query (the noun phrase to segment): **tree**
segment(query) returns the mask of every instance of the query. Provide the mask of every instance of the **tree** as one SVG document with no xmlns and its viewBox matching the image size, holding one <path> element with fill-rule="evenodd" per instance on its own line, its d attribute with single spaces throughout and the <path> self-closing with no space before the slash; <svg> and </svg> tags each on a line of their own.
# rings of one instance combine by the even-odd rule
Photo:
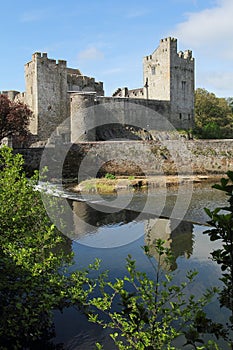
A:
<svg viewBox="0 0 233 350">
<path fill-rule="evenodd" d="M 88 287 L 83 292 L 83 284 L 87 287 L 89 282 L 86 278 L 86 272 L 77 271 L 71 274 L 67 273 L 66 269 L 72 262 L 71 241 L 64 237 L 52 224 L 44 208 L 40 193 L 34 189 L 39 177 L 36 172 L 29 181 L 23 171 L 23 157 L 18 154 L 13 156 L 12 150 L 4 146 L 0 150 L 0 273 L 0 349 L 48 349 L 53 348 L 49 341 L 54 335 L 52 309 L 61 309 L 70 305 L 71 295 L 75 303 L 79 303 L 83 298 L 84 302 Z M 52 197 L 51 204 L 56 212 L 59 201 Z"/>
<path fill-rule="evenodd" d="M 227 102 L 233 113 L 233 97 L 228 97 L 227 100 Z"/>
<path fill-rule="evenodd" d="M 128 256 L 126 265 L 127 273 L 123 278 L 116 278 L 115 281 L 109 281 L 107 273 L 99 278 L 99 292 L 96 297 L 90 296 L 88 301 L 90 309 L 89 314 L 89 320 L 102 326 L 103 327 L 113 329 L 110 335 L 118 349 L 123 350 L 142 350 L 165 349 L 175 350 L 174 340 L 180 336 L 185 343 L 184 345 L 190 345 L 195 349 L 208 349 L 215 350 L 219 349 L 217 343 L 211 339 L 203 341 L 203 334 L 210 333 L 214 334 L 217 338 L 225 334 L 222 329 L 222 325 L 214 322 L 206 317 L 204 310 L 205 305 L 208 304 L 212 297 L 217 291 L 215 287 L 208 289 L 201 298 L 191 295 L 188 297 L 185 292 L 187 287 L 192 283 L 197 273 L 196 271 L 189 271 L 186 276 L 187 280 L 178 285 L 174 284 L 172 274 L 163 270 L 164 261 L 167 261 L 169 266 L 172 258 L 170 250 L 164 246 L 165 241 L 158 239 L 155 243 L 155 248 L 159 257 L 157 265 L 153 260 L 149 248 L 145 245 L 144 250 L 150 261 L 155 274 L 155 278 L 151 278 L 145 273 L 137 270 L 136 263 L 131 256 Z M 101 344 L 97 343 L 97 348 L 102 349 Z"/>
<path fill-rule="evenodd" d="M 28 128 L 30 120 L 32 117 L 32 111 L 24 104 L 20 102 L 14 102 L 10 101 L 6 95 L 0 93 L 0 143 L 4 137 L 9 137 L 13 136 L 18 142 L 24 142 L 29 136 L 29 132 Z"/>
<path fill-rule="evenodd" d="M 211 93 L 204 89 L 198 88 L 195 92 L 195 122 L 196 126 L 194 131 L 196 135 L 202 138 L 228 138 L 233 137 L 233 117 L 232 110 L 228 102 L 225 98 L 219 98 L 215 96 L 215 94 Z"/>
<path fill-rule="evenodd" d="M 212 225 L 210 229 L 204 232 L 209 235 L 211 241 L 215 241 L 220 240 L 222 244 L 220 248 L 215 250 L 211 253 L 213 260 L 217 262 L 220 265 L 223 272 L 221 279 L 224 285 L 219 294 L 219 298 L 221 307 L 225 307 L 230 310 L 229 323 L 227 323 L 227 338 L 232 350 L 233 348 L 233 342 L 232 338 L 233 332 L 233 265 L 233 172 L 228 170 L 227 174 L 228 178 L 222 178 L 220 184 L 215 184 L 213 188 L 223 191 L 228 197 L 228 201 L 229 205 L 227 206 L 216 208 L 212 211 L 206 208 L 204 209 L 210 218 L 209 224 Z"/>
</svg>

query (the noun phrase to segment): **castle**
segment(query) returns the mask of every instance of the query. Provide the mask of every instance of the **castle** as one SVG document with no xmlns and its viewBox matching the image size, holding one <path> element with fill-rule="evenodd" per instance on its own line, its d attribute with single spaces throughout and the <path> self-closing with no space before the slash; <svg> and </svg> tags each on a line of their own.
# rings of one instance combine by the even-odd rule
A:
<svg viewBox="0 0 233 350">
<path fill-rule="evenodd" d="M 194 123 L 194 59 L 190 50 L 177 52 L 177 39 L 169 37 L 160 40 L 159 47 L 150 55 L 143 58 L 143 87 L 132 90 L 125 88 L 118 88 L 112 97 L 104 97 L 103 82 L 96 82 L 94 78 L 86 77 L 77 69 L 67 68 L 67 61 L 49 59 L 46 53 L 33 53 L 31 61 L 25 65 L 25 77 L 26 91 L 22 93 L 15 91 L 3 91 L 11 100 L 18 100 L 27 104 L 32 111 L 34 116 L 30 123 L 30 131 L 33 135 L 34 145 L 43 147 L 54 131 L 57 137 L 63 142 L 75 142 L 79 139 L 78 135 L 82 135 L 82 140 L 87 141 L 108 139 L 112 135 L 116 136 L 118 130 L 116 126 L 120 122 L 113 123 L 110 117 L 108 134 L 106 135 L 108 127 L 108 112 L 121 115 L 119 119 L 124 128 L 128 125 L 121 107 L 122 103 L 130 102 L 130 105 L 142 106 L 162 115 L 170 121 L 175 128 L 190 129 Z M 87 108 L 94 106 L 105 106 L 105 112 L 101 114 L 105 128 L 105 137 L 103 130 L 97 135 L 95 125 L 101 125 L 102 121 L 95 121 L 99 116 L 95 114 L 95 110 L 90 113 L 86 113 Z M 156 129 L 156 125 L 147 126 L 153 136 L 152 129 Z M 140 112 L 142 120 L 144 112 Z M 132 118 L 130 124 L 135 125 Z"/>
</svg>

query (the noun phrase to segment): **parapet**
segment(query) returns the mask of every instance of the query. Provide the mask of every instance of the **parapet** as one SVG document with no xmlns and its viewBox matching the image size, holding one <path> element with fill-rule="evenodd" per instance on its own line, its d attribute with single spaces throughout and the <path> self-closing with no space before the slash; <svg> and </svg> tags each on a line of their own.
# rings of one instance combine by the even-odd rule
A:
<svg viewBox="0 0 233 350">
<path fill-rule="evenodd" d="M 15 90 L 9 90 L 5 91 L 0 91 L 0 94 L 6 95 L 12 102 L 19 93 L 20 95 L 20 92 Z"/>
<path fill-rule="evenodd" d="M 183 52 L 184 51 L 179 51 L 178 53 L 178 57 L 189 60 L 193 60 L 192 53 L 192 51 L 190 50 L 186 50 Z"/>
<path fill-rule="evenodd" d="M 66 66 L 67 62 L 66 60 L 58 60 L 58 65 L 62 65 Z"/>
<path fill-rule="evenodd" d="M 66 66 L 67 62 L 68 61 L 63 60 L 59 60 L 57 61 L 54 59 L 50 59 L 48 58 L 48 54 L 44 52 L 44 53 L 39 52 L 35 52 L 32 56 L 32 60 L 40 59 L 42 60 L 46 60 L 50 63 L 57 64 L 61 66 Z"/>
<path fill-rule="evenodd" d="M 177 39 L 172 37 L 168 37 L 160 40 L 160 45 L 154 51 L 152 55 L 145 56 L 144 59 L 144 60 L 148 61 L 153 60 L 153 56 L 156 51 L 158 50 L 162 50 L 163 52 L 167 51 L 167 53 L 170 49 L 174 52 L 178 51 L 177 50 Z"/>
<path fill-rule="evenodd" d="M 184 53 L 184 59 L 191 59 L 192 57 L 192 51 L 190 50 L 185 50 Z"/>
<path fill-rule="evenodd" d="M 177 39 L 172 37 L 168 37 L 163 39 L 162 40 L 161 38 L 160 43 L 167 42 L 177 42 Z"/>
<path fill-rule="evenodd" d="M 67 74 L 70 75 L 74 75 L 83 76 L 79 69 L 69 68 L 67 68 Z"/>
</svg>

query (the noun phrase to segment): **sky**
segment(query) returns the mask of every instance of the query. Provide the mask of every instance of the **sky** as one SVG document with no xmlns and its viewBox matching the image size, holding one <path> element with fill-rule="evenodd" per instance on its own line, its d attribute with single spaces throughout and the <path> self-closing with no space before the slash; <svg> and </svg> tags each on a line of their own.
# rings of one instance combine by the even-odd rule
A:
<svg viewBox="0 0 233 350">
<path fill-rule="evenodd" d="M 115 1 L 99 0 L 67 0 L 13 1 L 1 1 L 0 16 L 1 49 L 0 62 L 0 90 L 25 90 L 24 75 L 24 64 L 30 61 L 34 52 L 47 52 L 49 58 L 66 60 L 69 68 L 78 68 L 84 74 L 104 83 L 105 95 L 110 96 L 117 88 L 126 86 L 131 89 L 143 86 L 142 75 L 142 61 L 143 57 L 150 54 L 158 47 L 160 39 L 171 36 L 178 39 L 178 51 L 189 49 L 193 51 L 196 69 L 195 82 L 195 88 L 204 88 L 220 97 L 233 97 L 233 0 L 133 0 L 119 0 Z"/>
</svg>

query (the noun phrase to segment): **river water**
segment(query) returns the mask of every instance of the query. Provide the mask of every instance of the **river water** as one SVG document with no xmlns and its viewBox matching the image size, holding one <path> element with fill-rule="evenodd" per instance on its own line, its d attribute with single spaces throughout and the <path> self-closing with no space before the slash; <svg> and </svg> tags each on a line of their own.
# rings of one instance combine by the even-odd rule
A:
<svg viewBox="0 0 233 350">
<path fill-rule="evenodd" d="M 108 270 L 110 278 L 121 277 L 125 274 L 125 259 L 129 253 L 136 261 L 138 269 L 147 273 L 152 276 L 152 268 L 141 247 L 146 244 L 152 246 L 155 239 L 161 238 L 167 241 L 166 246 L 170 247 L 176 259 L 171 268 L 174 272 L 176 281 L 183 281 L 187 270 L 197 269 L 198 273 L 195 283 L 192 287 L 191 292 L 199 297 L 209 286 L 219 285 L 220 269 L 210 258 L 210 252 L 217 247 L 220 243 L 210 242 L 208 235 L 202 233 L 208 228 L 204 225 L 208 219 L 204 211 L 203 207 L 213 208 L 226 204 L 227 199 L 221 191 L 212 189 L 210 183 L 190 184 L 177 188 L 155 188 L 143 191 L 121 192 L 117 194 L 101 196 L 95 194 L 79 195 L 63 192 L 64 199 L 68 204 L 70 210 L 68 214 L 69 228 L 69 236 L 72 240 L 72 248 L 75 255 L 75 267 L 80 268 L 85 267 L 97 258 L 102 260 L 101 271 Z M 90 350 L 95 349 L 95 342 L 98 341 L 103 344 L 105 350 L 115 349 L 107 330 L 103 330 L 98 326 L 87 322 L 85 316 L 72 307 L 61 312 L 55 312 L 56 343 L 63 342 L 65 349 L 73 349 Z M 224 321 L 225 316 L 217 302 L 212 302 L 208 311 L 209 315 L 219 321 Z M 155 260 L 158 258 L 152 248 Z"/>
</svg>

